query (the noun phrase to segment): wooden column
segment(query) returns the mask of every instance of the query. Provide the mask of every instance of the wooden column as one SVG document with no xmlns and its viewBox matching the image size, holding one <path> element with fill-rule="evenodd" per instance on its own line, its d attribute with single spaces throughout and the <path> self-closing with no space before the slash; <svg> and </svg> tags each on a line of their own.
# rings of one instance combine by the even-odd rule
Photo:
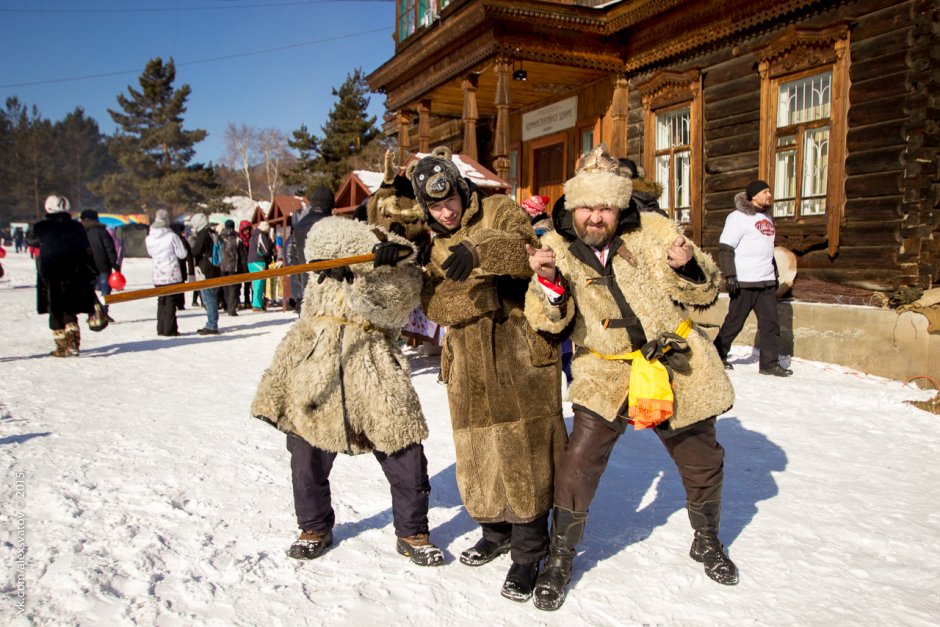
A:
<svg viewBox="0 0 940 627">
<path fill-rule="evenodd" d="M 431 128 L 430 123 L 431 99 L 425 99 L 420 101 L 418 108 L 419 121 L 418 124 L 418 148 L 419 152 L 426 153 L 430 153 Z"/>
<path fill-rule="evenodd" d="M 616 80 L 610 107 L 608 111 L 608 117 L 611 121 L 611 131 L 609 147 L 609 154 L 615 157 L 627 157 L 627 125 L 628 103 L 628 80 L 622 77 Z"/>
<path fill-rule="evenodd" d="M 477 160 L 478 156 L 476 136 L 476 125 L 478 117 L 478 112 L 476 100 L 476 92 L 478 88 L 478 74 L 469 74 L 462 82 L 463 98 L 463 113 L 462 118 L 464 127 L 463 142 L 463 148 L 462 152 L 472 159 Z"/>
<path fill-rule="evenodd" d="M 410 142 L 410 129 L 413 112 L 406 109 L 400 109 L 397 114 L 398 130 L 398 144 L 399 148 L 398 163 L 404 164 L 409 154 Z"/>
<path fill-rule="evenodd" d="M 509 157 L 510 135 L 509 123 L 510 113 L 511 95 L 509 87 L 510 83 L 511 64 L 509 59 L 497 59 L 495 67 L 497 78 L 497 83 L 495 95 L 496 115 L 496 122 L 493 157 L 493 167 L 496 174 L 505 181 L 509 180 L 511 162 Z"/>
</svg>

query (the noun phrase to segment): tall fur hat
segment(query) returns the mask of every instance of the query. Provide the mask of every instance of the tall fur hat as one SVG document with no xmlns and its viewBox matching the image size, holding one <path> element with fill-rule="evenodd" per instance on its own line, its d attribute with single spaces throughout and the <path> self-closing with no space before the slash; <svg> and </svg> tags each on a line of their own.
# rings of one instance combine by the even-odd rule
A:
<svg viewBox="0 0 940 627">
<path fill-rule="evenodd" d="M 47 197 L 44 207 L 47 214 L 65 212 L 69 212 L 71 208 L 70 202 L 68 200 L 65 196 L 52 194 Z"/>
<path fill-rule="evenodd" d="M 431 154 L 409 165 L 406 175 L 411 180 L 416 199 L 423 210 L 427 213 L 429 204 L 445 199 L 455 194 L 460 196 L 463 208 L 469 206 L 470 191 L 469 186 L 452 159 L 452 151 L 443 145 L 434 149 Z"/>
<path fill-rule="evenodd" d="M 606 144 L 601 143 L 584 156 L 574 176 L 564 184 L 565 209 L 572 210 L 578 207 L 590 207 L 605 205 L 622 209 L 628 207 L 632 191 L 632 181 L 628 176 L 624 176 L 619 161 L 610 156 Z"/>
</svg>

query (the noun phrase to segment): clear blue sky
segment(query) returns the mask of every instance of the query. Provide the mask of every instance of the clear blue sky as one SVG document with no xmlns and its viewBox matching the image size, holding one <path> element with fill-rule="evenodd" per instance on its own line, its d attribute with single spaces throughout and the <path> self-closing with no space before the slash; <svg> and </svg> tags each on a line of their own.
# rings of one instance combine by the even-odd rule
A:
<svg viewBox="0 0 940 627">
<path fill-rule="evenodd" d="M 37 105 L 42 116 L 56 122 L 80 105 L 107 135 L 115 129 L 107 109 L 118 109 L 116 97 L 136 82 L 149 59 L 173 57 L 177 68 L 176 87 L 188 83 L 192 89 L 185 118 L 185 128 L 208 130 L 208 138 L 197 146 L 196 162 L 218 162 L 222 153 L 224 130 L 229 122 L 261 128 L 277 127 L 287 134 L 304 124 L 317 135 L 336 99 L 330 93 L 358 66 L 368 75 L 394 54 L 395 3 L 391 0 L 335 1 L 247 0 L 0 0 L 0 104 L 13 94 L 29 106 Z M 371 93 L 369 112 L 382 120 L 385 96 Z"/>
</svg>

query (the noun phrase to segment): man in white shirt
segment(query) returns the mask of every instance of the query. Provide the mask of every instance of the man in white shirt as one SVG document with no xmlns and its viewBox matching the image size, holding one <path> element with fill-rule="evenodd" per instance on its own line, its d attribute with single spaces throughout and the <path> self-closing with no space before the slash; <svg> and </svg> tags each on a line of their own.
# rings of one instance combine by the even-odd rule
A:
<svg viewBox="0 0 940 627">
<path fill-rule="evenodd" d="M 779 325 L 776 292 L 778 284 L 774 253 L 775 228 L 769 210 L 773 204 L 772 194 L 766 181 L 756 180 L 748 184 L 745 191 L 737 194 L 734 200 L 735 208 L 728 216 L 719 240 L 719 264 L 725 279 L 730 299 L 728 313 L 717 335 L 714 343 L 727 369 L 734 369 L 726 359 L 732 343 L 742 329 L 749 314 L 753 310 L 758 321 L 757 344 L 760 352 L 759 369 L 760 374 L 782 377 L 792 376 L 793 372 L 779 364 Z"/>
</svg>

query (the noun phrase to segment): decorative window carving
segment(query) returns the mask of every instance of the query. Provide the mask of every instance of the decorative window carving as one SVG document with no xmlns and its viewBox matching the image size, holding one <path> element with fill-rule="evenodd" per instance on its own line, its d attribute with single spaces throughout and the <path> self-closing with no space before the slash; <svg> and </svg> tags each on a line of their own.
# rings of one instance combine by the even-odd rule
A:
<svg viewBox="0 0 940 627">
<path fill-rule="evenodd" d="M 757 54 L 761 79 L 761 118 L 759 174 L 771 187 L 774 197 L 773 215 L 777 220 L 778 242 L 795 250 L 805 250 L 825 242 L 831 257 L 838 252 L 840 227 L 844 210 L 844 169 L 849 83 L 849 24 L 841 22 L 822 29 L 790 28 Z"/>
<path fill-rule="evenodd" d="M 703 108 L 700 71 L 677 72 L 666 70 L 657 73 L 638 87 L 644 107 L 644 165 L 647 177 L 653 179 L 663 187 L 663 193 L 659 200 L 660 207 L 678 222 L 691 228 L 693 240 L 700 243 L 702 224 L 702 116 Z"/>
</svg>

